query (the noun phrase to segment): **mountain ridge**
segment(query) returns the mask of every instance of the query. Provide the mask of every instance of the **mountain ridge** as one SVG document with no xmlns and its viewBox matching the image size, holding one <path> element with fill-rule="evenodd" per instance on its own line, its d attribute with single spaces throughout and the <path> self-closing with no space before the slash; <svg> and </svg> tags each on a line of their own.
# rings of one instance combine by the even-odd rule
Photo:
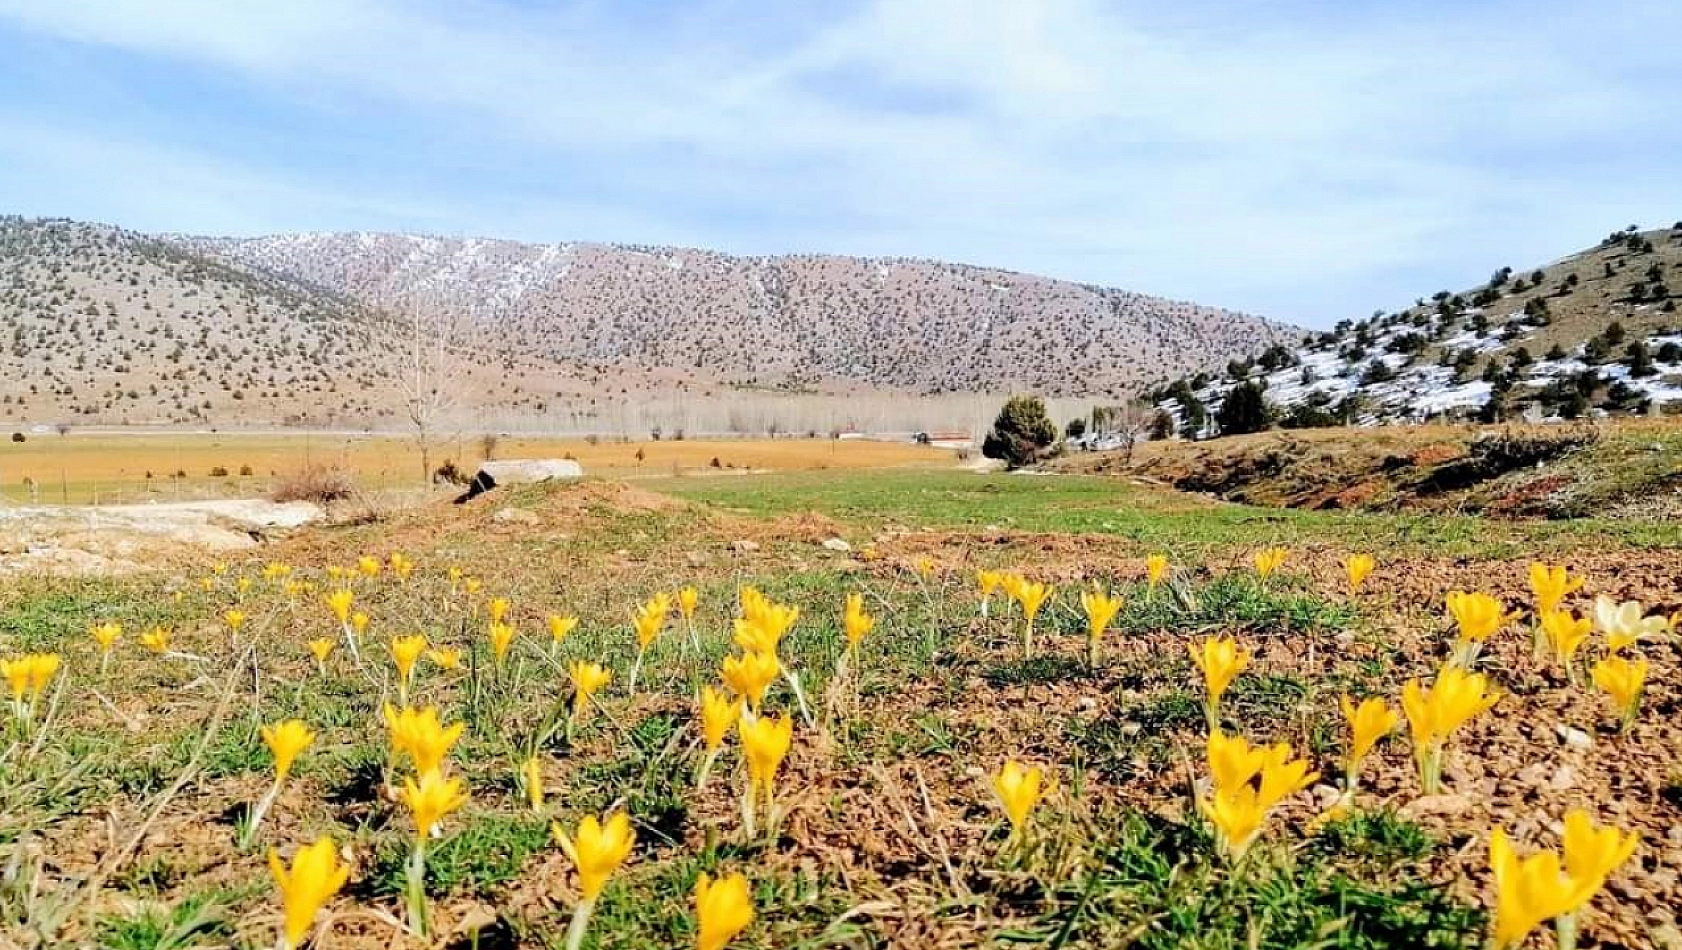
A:
<svg viewBox="0 0 1682 950">
<path fill-rule="evenodd" d="M 462 370 L 463 413 L 523 427 L 593 427 L 607 414 L 629 419 L 637 402 L 665 396 L 722 399 L 733 393 L 896 397 L 1036 391 L 1049 396 L 1119 399 L 1177 372 L 1211 368 L 1301 331 L 1235 311 L 1001 269 L 905 257 L 865 258 L 814 254 L 734 256 L 704 249 L 588 242 L 549 244 L 375 232 L 312 232 L 257 238 L 162 235 L 71 219 L 0 217 L 0 417 L 30 422 L 401 426 L 403 316 L 419 311 L 461 318 L 450 348 Z"/>
</svg>

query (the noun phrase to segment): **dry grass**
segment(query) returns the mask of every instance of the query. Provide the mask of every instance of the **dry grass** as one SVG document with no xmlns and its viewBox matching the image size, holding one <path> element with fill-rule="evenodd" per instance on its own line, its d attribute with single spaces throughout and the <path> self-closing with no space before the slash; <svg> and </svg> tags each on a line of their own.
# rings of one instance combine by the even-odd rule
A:
<svg viewBox="0 0 1682 950">
<path fill-rule="evenodd" d="M 0 500 L 16 503 L 112 503 L 228 495 L 250 496 L 268 493 L 278 481 L 304 467 L 325 466 L 351 473 L 366 491 L 412 487 L 423 483 L 418 452 L 411 441 L 392 436 L 301 434 L 112 434 L 71 432 L 67 435 L 33 435 L 25 443 L 0 442 Z M 950 465 L 953 452 L 906 443 L 798 438 L 625 442 L 510 437 L 499 441 L 497 457 L 576 457 L 591 476 L 634 478 L 670 477 L 700 471 L 796 471 Z M 479 462 L 479 438 L 467 435 L 433 447 L 434 465 L 451 458 L 470 475 Z"/>
</svg>

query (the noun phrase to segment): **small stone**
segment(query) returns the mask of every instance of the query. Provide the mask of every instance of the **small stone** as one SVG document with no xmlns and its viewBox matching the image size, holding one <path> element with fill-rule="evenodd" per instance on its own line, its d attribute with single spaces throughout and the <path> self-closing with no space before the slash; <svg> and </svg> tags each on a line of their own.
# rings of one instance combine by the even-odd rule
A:
<svg viewBox="0 0 1682 950">
<path fill-rule="evenodd" d="M 1530 786 L 1539 786 L 1548 780 L 1548 767 L 1542 763 L 1533 763 L 1523 769 L 1515 776 L 1518 782 Z"/>
<path fill-rule="evenodd" d="M 1469 796 L 1456 793 L 1420 796 L 1405 805 L 1399 810 L 1403 817 L 1412 818 L 1434 815 L 1442 815 L 1446 816 L 1462 814 L 1472 809 L 1474 802 Z"/>
<path fill-rule="evenodd" d="M 733 542 L 731 546 L 734 551 L 738 553 L 746 553 L 757 552 L 760 548 L 759 544 L 753 541 L 744 539 L 740 539 Z"/>
<path fill-rule="evenodd" d="M 826 550 L 838 553 L 848 553 L 853 549 L 847 541 L 838 537 L 832 537 L 821 542 L 821 546 Z"/>
<path fill-rule="evenodd" d="M 1579 749 L 1590 749 L 1593 745 L 1593 740 L 1588 732 L 1561 724 L 1556 726 L 1556 733 L 1562 742 L 1569 747 Z"/>
<path fill-rule="evenodd" d="M 968 778 L 980 778 L 985 776 L 985 771 L 981 768 L 977 766 L 969 766 L 965 768 L 964 773 Z"/>
<path fill-rule="evenodd" d="M 1119 732 L 1122 736 L 1130 738 L 1135 737 L 1141 734 L 1143 730 L 1142 724 L 1130 721 L 1122 724 L 1119 728 Z"/>
<path fill-rule="evenodd" d="M 1310 790 L 1316 804 L 1317 811 L 1323 812 L 1333 807 L 1342 798 L 1342 793 L 1334 786 L 1327 784 L 1317 784 Z"/>
<path fill-rule="evenodd" d="M 706 561 L 705 555 L 697 551 L 689 551 L 686 556 L 687 563 L 692 567 L 699 567 L 704 565 Z"/>
<path fill-rule="evenodd" d="M 1098 706 L 1098 701 L 1095 697 L 1083 696 L 1078 699 L 1076 704 L 1078 709 L 1082 711 L 1089 712 L 1095 710 Z"/>
<path fill-rule="evenodd" d="M 1561 765 L 1549 778 L 1547 783 L 1550 790 L 1558 792 L 1567 790 L 1575 786 L 1575 777 L 1574 770 L 1568 765 Z"/>
<path fill-rule="evenodd" d="M 1682 950 L 1682 931 L 1672 924 L 1665 924 L 1653 929 L 1650 934 L 1653 946 L 1658 950 Z"/>
<path fill-rule="evenodd" d="M 522 524 L 531 525 L 540 522 L 537 513 L 528 509 L 514 507 L 500 509 L 493 514 L 492 518 L 494 522 L 505 524 Z"/>
</svg>

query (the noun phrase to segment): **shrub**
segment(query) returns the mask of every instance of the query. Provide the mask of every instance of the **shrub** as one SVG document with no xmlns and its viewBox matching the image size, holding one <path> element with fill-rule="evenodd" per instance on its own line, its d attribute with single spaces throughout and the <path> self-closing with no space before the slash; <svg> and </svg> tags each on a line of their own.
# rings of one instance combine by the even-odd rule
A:
<svg viewBox="0 0 1682 950">
<path fill-rule="evenodd" d="M 1019 395 L 1010 398 L 1001 409 L 983 443 L 982 452 L 985 457 L 1004 460 L 1010 468 L 1016 468 L 1036 462 L 1057 439 L 1057 428 L 1047 414 L 1043 400 L 1039 396 Z"/>
<path fill-rule="evenodd" d="M 319 465 L 309 465 L 290 473 L 277 482 L 270 494 L 270 499 L 275 502 L 308 501 L 324 504 L 353 497 L 356 492 L 356 485 L 353 475 L 347 470 Z"/>
<path fill-rule="evenodd" d="M 239 475 L 243 477 L 248 477 L 254 475 L 253 467 L 248 464 L 240 466 Z"/>
<path fill-rule="evenodd" d="M 471 476 L 459 468 L 452 459 L 446 459 L 433 473 L 433 484 L 442 484 L 465 485 L 471 481 Z"/>
<path fill-rule="evenodd" d="M 22 443 L 26 441 L 26 436 L 21 432 L 13 432 L 11 436 L 11 441 L 15 443 Z"/>
<path fill-rule="evenodd" d="M 209 474 L 212 477 L 227 477 L 229 473 L 228 469 L 223 466 L 216 466 L 210 469 Z"/>
</svg>

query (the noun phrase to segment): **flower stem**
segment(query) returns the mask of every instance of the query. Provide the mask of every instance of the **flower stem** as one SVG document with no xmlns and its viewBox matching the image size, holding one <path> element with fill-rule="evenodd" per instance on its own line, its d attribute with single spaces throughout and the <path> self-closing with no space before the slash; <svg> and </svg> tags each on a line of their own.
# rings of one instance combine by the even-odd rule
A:
<svg viewBox="0 0 1682 950">
<path fill-rule="evenodd" d="M 784 676 L 796 698 L 802 716 L 806 723 L 808 728 L 815 728 L 815 721 L 799 682 L 799 676 L 784 666 L 783 671 Z"/>
<path fill-rule="evenodd" d="M 744 834 L 745 840 L 751 841 L 756 833 L 754 784 L 750 776 L 746 781 L 741 802 Z"/>
<path fill-rule="evenodd" d="M 250 849 L 255 840 L 262 821 L 275 802 L 281 789 L 282 781 L 278 777 L 267 792 L 256 804 L 249 815 L 239 841 L 240 850 Z"/>
<path fill-rule="evenodd" d="M 640 648 L 636 657 L 629 675 L 628 688 L 629 695 L 635 697 L 637 689 L 637 684 L 642 664 L 643 664 L 646 648 Z"/>
<path fill-rule="evenodd" d="M 592 898 L 578 902 L 567 930 L 565 950 L 579 950 L 582 946 L 594 908 L 595 902 Z"/>
<path fill-rule="evenodd" d="M 1443 749 L 1439 742 L 1426 745 L 1418 757 L 1421 779 L 1422 793 L 1428 795 L 1435 795 L 1441 793 L 1441 780 Z"/>
<path fill-rule="evenodd" d="M 1555 919 L 1556 935 L 1557 950 L 1575 950 L 1577 941 L 1578 920 L 1577 913 L 1573 911 L 1559 916 Z"/>
<path fill-rule="evenodd" d="M 406 870 L 406 897 L 409 925 L 414 932 L 423 937 L 428 936 L 429 926 L 425 888 L 425 845 L 424 830 L 414 844 Z"/>
<path fill-rule="evenodd" d="M 711 772 L 722 750 L 722 745 L 706 752 L 696 778 L 696 789 L 698 793 L 705 790 Z"/>
</svg>

